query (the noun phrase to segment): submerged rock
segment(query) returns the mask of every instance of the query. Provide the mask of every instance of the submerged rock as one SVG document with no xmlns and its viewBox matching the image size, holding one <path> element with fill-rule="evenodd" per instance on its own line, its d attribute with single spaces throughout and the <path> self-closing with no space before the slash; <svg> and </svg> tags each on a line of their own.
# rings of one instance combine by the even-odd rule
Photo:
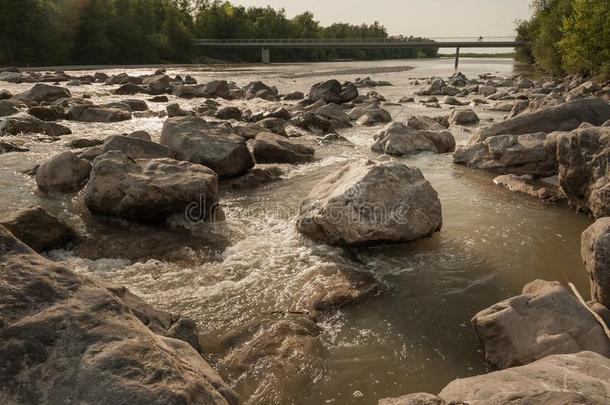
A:
<svg viewBox="0 0 610 405">
<path fill-rule="evenodd" d="M 293 164 L 311 161 L 314 154 L 314 149 L 288 140 L 282 136 L 271 133 L 259 133 L 256 137 L 253 143 L 253 154 L 257 163 L 289 163 Z"/>
<path fill-rule="evenodd" d="M 452 134 L 444 128 L 441 130 L 419 130 L 413 129 L 406 125 L 401 123 L 391 123 L 375 136 L 376 141 L 371 148 L 374 152 L 384 153 L 395 156 L 401 156 L 409 154 L 427 151 L 435 153 L 445 153 L 452 152 L 455 148 L 455 140 Z"/>
<path fill-rule="evenodd" d="M 189 116 L 166 119 L 161 135 L 160 143 L 169 147 L 175 154 L 177 159 L 205 165 L 215 171 L 220 178 L 228 178 L 246 173 L 254 165 L 254 161 L 247 146 L 246 139 L 236 134 L 229 124 L 206 122 L 201 117 Z"/>
<path fill-rule="evenodd" d="M 0 135 L 40 134 L 56 137 L 73 133 L 69 128 L 59 124 L 50 122 L 46 122 L 33 117 L 25 116 L 20 116 L 16 117 L 4 118 L 0 124 Z"/>
<path fill-rule="evenodd" d="M 416 393 L 394 398 L 386 398 L 379 401 L 377 405 L 448 405 L 445 401 L 438 396 L 426 393 Z M 462 403 L 453 403 L 452 401 L 452 405 L 459 405 Z"/>
<path fill-rule="evenodd" d="M 478 376 L 454 380 L 442 390 L 439 396 L 447 402 L 464 402 L 468 404 L 504 404 L 519 405 L 542 404 L 590 404 L 601 405 L 606 404 L 610 390 L 610 359 L 594 352 L 581 352 L 576 354 L 552 355 L 524 366 L 511 368 L 504 370 Z"/>
<path fill-rule="evenodd" d="M 65 403 L 68 398 L 73 402 L 97 405 L 112 403 L 144 403 L 152 405 L 164 405 L 169 403 L 194 404 L 234 405 L 238 402 L 235 394 L 191 345 L 183 341 L 158 335 L 146 326 L 137 316 L 138 308 L 125 301 L 91 279 L 79 275 L 38 255 L 11 235 L 6 229 L 0 226 L 0 260 L 4 269 L 0 274 L 0 357 L 3 361 L 0 368 L 1 396 L 5 403 L 37 403 L 43 398 L 46 403 Z"/>
<path fill-rule="evenodd" d="M 88 180 L 91 169 L 91 164 L 87 161 L 76 156 L 73 152 L 67 151 L 53 157 L 41 165 L 36 172 L 36 181 L 39 189 L 44 192 L 62 192 L 66 193 L 75 192 L 81 189 Z"/>
<path fill-rule="evenodd" d="M 598 220 L 583 232 L 581 238 L 581 255 L 587 271 L 591 285 L 591 298 L 610 309 L 610 217 L 605 217 Z"/>
<path fill-rule="evenodd" d="M 566 354 L 591 351 L 610 357 L 610 340 L 599 322 L 571 291 L 559 284 L 538 280 L 524 286 L 522 295 L 510 298 L 478 313 L 472 320 L 473 325 L 484 344 L 486 357 L 489 362 L 500 368 L 504 368 L 524 365 L 552 354 Z"/>
<path fill-rule="evenodd" d="M 323 179 L 301 203 L 297 226 L 300 232 L 314 239 L 334 245 L 357 245 L 388 242 L 405 242 L 424 237 L 440 230 L 442 223 L 441 205 L 436 192 L 424 178 L 420 171 L 395 162 L 383 163 L 369 162 L 352 162 Z"/>
<path fill-rule="evenodd" d="M 204 166 L 165 158 L 135 161 L 120 151 L 112 150 L 95 159 L 90 179 L 85 190 L 85 204 L 92 213 L 145 222 L 163 222 L 169 216 L 175 214 L 185 215 L 189 220 L 207 220 L 211 218 L 218 201 L 218 177 L 213 171 Z"/>
<path fill-rule="evenodd" d="M 41 252 L 56 249 L 63 248 L 75 238 L 76 234 L 65 222 L 51 215 L 39 207 L 31 207 L 15 213 L 6 218 L 0 219 L 0 224 L 10 231 L 12 234 L 37 252 Z"/>
<path fill-rule="evenodd" d="M 518 192 L 544 201 L 555 202 L 567 199 L 564 193 L 557 184 L 547 182 L 543 180 L 539 180 L 535 179 L 530 175 L 517 176 L 512 174 L 497 176 L 493 181 L 494 183 L 505 187 L 512 191 Z"/>
<path fill-rule="evenodd" d="M 29 149 L 17 145 L 11 142 L 0 141 L 0 154 L 16 152 L 25 152 L 29 151 Z"/>
</svg>

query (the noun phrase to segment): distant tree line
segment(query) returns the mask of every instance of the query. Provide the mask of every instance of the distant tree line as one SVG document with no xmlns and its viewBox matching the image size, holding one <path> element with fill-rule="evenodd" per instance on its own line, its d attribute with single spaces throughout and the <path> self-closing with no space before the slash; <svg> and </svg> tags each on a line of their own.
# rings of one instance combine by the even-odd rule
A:
<svg viewBox="0 0 610 405">
<path fill-rule="evenodd" d="M 533 64 L 542 70 L 554 74 L 573 73 L 610 78 L 610 0 L 532 0 L 533 17 L 529 20 L 519 22 L 517 29 L 518 39 L 531 42 L 529 47 L 518 49 L 516 55 L 518 60 Z"/>
<path fill-rule="evenodd" d="M 284 11 L 266 7 L 253 7 L 247 8 L 216 0 L 0 0 L 0 65 L 20 65 L 123 64 L 168 62 L 175 63 L 199 61 L 204 57 L 233 61 L 260 61 L 260 50 L 200 49 L 195 46 L 195 38 L 388 38 L 387 30 L 378 23 L 356 25 L 339 23 L 323 28 L 309 11 L 289 20 Z M 274 50 L 273 61 L 321 61 L 333 59 L 371 59 L 433 57 L 437 55 L 437 48 L 432 47 L 421 49 L 321 50 Z"/>
</svg>

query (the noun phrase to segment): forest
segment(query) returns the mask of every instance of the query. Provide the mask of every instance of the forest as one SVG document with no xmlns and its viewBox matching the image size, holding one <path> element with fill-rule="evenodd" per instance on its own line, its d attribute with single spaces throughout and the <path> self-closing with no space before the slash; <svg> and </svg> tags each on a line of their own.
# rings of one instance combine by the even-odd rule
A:
<svg viewBox="0 0 610 405">
<path fill-rule="evenodd" d="M 217 0 L 1 0 L 0 5 L 0 65 L 33 66 L 169 63 L 192 63 L 213 61 L 250 62 L 260 61 L 260 50 L 200 49 L 195 46 L 195 38 L 387 38 L 388 34 L 385 28 L 377 22 L 359 25 L 336 23 L 324 28 L 309 11 L 289 19 L 283 9 L 277 10 L 270 7 L 244 7 Z M 351 50 L 275 50 L 273 56 L 273 61 L 321 61 L 339 59 L 373 59 L 435 57 L 438 49 L 432 47 L 423 49 Z"/>
<path fill-rule="evenodd" d="M 516 55 L 518 60 L 532 64 L 542 71 L 558 75 L 565 74 L 581 74 L 589 76 L 597 76 L 603 79 L 610 79 L 610 0 L 534 0 L 532 3 L 533 15 L 531 19 L 519 22 L 517 29 L 518 39 L 530 42 L 530 47 L 518 49 Z"/>
</svg>

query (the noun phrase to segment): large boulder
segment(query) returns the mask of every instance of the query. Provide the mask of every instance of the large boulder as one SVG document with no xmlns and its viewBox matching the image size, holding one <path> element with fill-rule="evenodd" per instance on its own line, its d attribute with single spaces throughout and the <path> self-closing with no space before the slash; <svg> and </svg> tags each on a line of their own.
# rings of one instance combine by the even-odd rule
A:
<svg viewBox="0 0 610 405">
<path fill-rule="evenodd" d="M 376 141 L 371 148 L 374 152 L 383 153 L 395 156 L 400 156 L 427 151 L 435 153 L 446 153 L 455 151 L 455 140 L 451 132 L 443 128 L 442 130 L 419 130 L 413 129 L 402 123 L 392 123 L 387 126 L 375 136 Z"/>
<path fill-rule="evenodd" d="M 205 220 L 210 219 L 218 200 L 218 177 L 213 171 L 205 166 L 164 158 L 134 161 L 122 152 L 113 150 L 97 157 L 94 161 L 90 179 L 85 190 L 85 204 L 92 213 L 143 222 L 162 222 L 168 217 L 175 214 L 187 215 L 189 219 Z M 194 219 L 193 214 L 198 214 Z"/>
<path fill-rule="evenodd" d="M 2 267 L 0 274 L 0 375 L 0 399 L 7 404 L 45 403 L 62 404 L 67 402 L 97 405 L 116 403 L 163 405 L 171 403 L 220 405 L 237 404 L 236 395 L 189 343 L 153 332 L 146 324 L 159 328 L 159 320 L 165 318 L 170 325 L 180 323 L 182 318 L 150 309 L 137 297 L 126 294 L 124 288 L 110 288 L 41 257 L 0 226 L 0 260 Z"/>
<path fill-rule="evenodd" d="M 357 87 L 353 83 L 347 82 L 342 85 L 339 81 L 333 79 L 313 85 L 309 93 L 308 98 L 313 101 L 323 100 L 327 103 L 343 103 L 353 101 L 358 95 Z"/>
<path fill-rule="evenodd" d="M 330 121 L 330 122 L 335 129 L 347 128 L 351 127 L 350 118 L 343 108 L 337 104 L 333 103 L 330 103 L 315 109 L 311 111 L 312 114 Z"/>
<path fill-rule="evenodd" d="M 69 90 L 58 86 L 53 86 L 42 83 L 39 83 L 34 85 L 31 89 L 24 92 L 18 94 L 13 97 L 20 100 L 26 100 L 37 103 L 46 102 L 53 102 L 59 99 L 64 98 L 68 98 L 72 96 Z"/>
<path fill-rule="evenodd" d="M 0 136 L 5 135 L 36 134 L 43 134 L 55 137 L 71 134 L 72 132 L 68 127 L 55 123 L 42 121 L 37 118 L 29 116 L 17 116 L 5 118 L 0 122 Z"/>
<path fill-rule="evenodd" d="M 246 140 L 235 133 L 230 125 L 223 123 L 208 123 L 198 116 L 168 118 L 165 122 L 160 139 L 160 143 L 169 147 L 175 154 L 177 159 L 202 164 L 212 169 L 222 178 L 228 178 L 246 173 L 254 165 L 254 161 L 248 149 Z"/>
<path fill-rule="evenodd" d="M 107 106 L 85 105 L 75 105 L 68 110 L 67 115 L 68 119 L 71 120 L 85 122 L 116 122 L 130 120 L 132 116 L 131 112 L 126 109 L 130 107 L 127 104 L 125 109 Z"/>
<path fill-rule="evenodd" d="M 442 221 L 441 205 L 436 192 L 418 169 L 408 167 L 397 162 L 379 163 L 369 161 L 350 163 L 322 180 L 301 203 L 297 226 L 300 232 L 314 239 L 335 245 L 358 245 L 385 242 L 406 242 L 427 236 L 441 229 Z"/>
<path fill-rule="evenodd" d="M 441 391 L 439 396 L 448 403 L 464 403 L 478 405 L 510 404 L 515 405 L 551 404 L 566 405 L 571 404 L 603 405 L 608 403 L 608 394 L 610 390 L 610 359 L 594 352 L 581 352 L 576 354 L 552 355 L 527 365 L 467 378 L 454 380 Z"/>
<path fill-rule="evenodd" d="M 81 189 L 89 177 L 91 169 L 91 164 L 87 161 L 78 157 L 69 150 L 53 157 L 41 165 L 36 172 L 36 181 L 39 189 L 44 192 L 75 192 Z"/>
<path fill-rule="evenodd" d="M 164 93 L 169 91 L 170 87 L 170 79 L 167 75 L 163 74 L 151 76 L 143 79 L 142 84 L 146 85 L 149 94 L 156 95 Z"/>
<path fill-rule="evenodd" d="M 559 178 L 560 184 L 567 196 L 569 204 L 578 210 L 589 213 L 596 218 L 610 216 L 610 127 L 591 127 L 580 129 L 564 134 L 558 138 L 557 149 L 557 158 L 559 166 Z"/>
<path fill-rule="evenodd" d="M 500 175 L 493 179 L 494 184 L 500 185 L 512 191 L 522 193 L 541 200 L 551 202 L 561 201 L 566 199 L 565 193 L 561 189 L 557 183 L 555 182 L 556 176 L 545 179 L 535 179 L 530 175 L 525 175 L 519 176 L 512 174 L 508 174 L 504 175 Z"/>
<path fill-rule="evenodd" d="M 119 150 L 132 159 L 168 158 L 173 157 L 173 152 L 166 146 L 153 142 L 130 136 L 115 135 L 107 138 L 104 142 L 102 152 L 105 153 L 112 150 Z"/>
<path fill-rule="evenodd" d="M 255 81 L 248 84 L 244 89 L 245 94 L 245 98 L 249 100 L 251 99 L 258 98 L 263 99 L 269 101 L 278 101 L 279 99 L 278 91 L 275 87 L 271 87 L 260 81 Z"/>
<path fill-rule="evenodd" d="M 252 146 L 254 157 L 257 163 L 291 163 L 291 164 L 311 161 L 314 154 L 314 149 L 291 141 L 282 136 L 272 133 L 259 133 L 255 138 Z"/>
<path fill-rule="evenodd" d="M 457 109 L 453 109 L 448 119 L 450 124 L 461 125 L 466 125 L 475 124 L 479 122 L 479 118 L 477 114 L 473 110 L 469 108 L 461 108 Z"/>
<path fill-rule="evenodd" d="M 569 131 L 577 128 L 584 122 L 594 125 L 600 125 L 610 118 L 610 104 L 602 99 L 598 98 L 577 100 L 554 106 L 544 108 L 531 112 L 522 113 L 515 117 L 479 129 L 470 140 L 471 144 L 484 141 L 488 137 L 507 134 L 520 135 L 540 132 L 549 133 L 555 131 Z"/>
<path fill-rule="evenodd" d="M 455 163 L 464 164 L 475 168 L 488 170 L 500 174 L 513 174 L 522 175 L 529 174 L 541 177 L 551 176 L 557 173 L 556 144 L 557 134 L 535 133 L 536 134 L 491 136 L 478 143 L 458 147 L 453 155 Z"/>
<path fill-rule="evenodd" d="M 485 347 L 486 360 L 500 368 L 505 368 L 523 365 L 553 354 L 569 354 L 588 350 L 610 357 L 610 340 L 602 326 L 585 305 L 565 287 L 557 283 L 536 280 L 523 288 L 522 295 L 510 298 L 494 305 L 476 314 L 472 322 Z"/>
<path fill-rule="evenodd" d="M 591 283 L 591 298 L 610 309 L 610 217 L 605 217 L 598 220 L 584 231 L 581 238 L 581 255 Z"/>
<path fill-rule="evenodd" d="M 55 249 L 64 248 L 69 242 L 73 241 L 76 235 L 74 231 L 63 221 L 51 215 L 39 207 L 31 207 L 12 214 L 6 218 L 0 219 L 0 224 L 6 228 L 19 239 L 33 249 L 39 252 Z"/>
<path fill-rule="evenodd" d="M 203 94 L 207 97 L 218 97 L 227 99 L 230 98 L 230 90 L 228 82 L 225 80 L 214 80 L 216 81 L 209 82 L 202 87 Z"/>
<path fill-rule="evenodd" d="M 394 398 L 385 398 L 380 400 L 377 405 L 448 405 L 445 401 L 438 396 L 427 393 L 416 393 Z"/>
<path fill-rule="evenodd" d="M 172 91 L 172 95 L 182 98 L 186 99 L 201 98 L 206 97 L 206 94 L 200 86 L 177 85 L 173 87 Z"/>
<path fill-rule="evenodd" d="M 59 106 L 36 106 L 28 109 L 28 114 L 37 118 L 44 121 L 54 121 L 64 119 L 67 117 L 63 108 Z"/>
</svg>

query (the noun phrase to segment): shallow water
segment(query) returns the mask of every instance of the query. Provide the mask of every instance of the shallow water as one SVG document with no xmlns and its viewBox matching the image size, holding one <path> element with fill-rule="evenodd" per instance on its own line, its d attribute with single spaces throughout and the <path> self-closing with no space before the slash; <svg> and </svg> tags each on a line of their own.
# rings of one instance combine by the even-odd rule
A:
<svg viewBox="0 0 610 405">
<path fill-rule="evenodd" d="M 303 142 L 315 145 L 319 161 L 294 168 L 283 180 L 246 192 L 223 192 L 222 205 L 227 217 L 227 223 L 214 230 L 229 242 L 221 249 L 202 246 L 183 251 L 176 261 L 145 260 L 134 263 L 124 259 L 110 258 L 91 260 L 76 256 L 71 252 L 51 252 L 51 256 L 77 271 L 122 283 L 155 306 L 189 315 L 198 321 L 204 340 L 212 342 L 228 330 L 274 311 L 298 310 L 303 292 L 322 269 L 354 269 L 373 273 L 386 286 L 383 294 L 331 314 L 323 320 L 324 369 L 309 390 L 294 389 L 292 400 L 299 404 L 376 404 L 380 398 L 421 391 L 438 392 L 448 381 L 488 371 L 480 346 L 469 320 L 480 309 L 519 292 L 524 283 L 537 278 L 574 282 L 582 293 L 589 289 L 580 256 L 580 234 L 591 221 L 562 205 L 545 204 L 494 185 L 490 174 L 453 164 L 450 155 L 423 154 L 400 160 L 421 170 L 441 196 L 444 223 L 442 231 L 427 239 L 408 244 L 348 249 L 332 248 L 300 237 L 294 226 L 299 202 L 321 178 L 348 161 L 375 156 L 370 150 L 376 128 L 352 128 L 341 133 L 353 144 L 317 145 L 309 134 L 301 138 Z M 221 77 L 242 84 L 258 79 L 277 86 L 282 93 L 298 90 L 306 92 L 311 84 L 329 77 L 324 71 L 343 81 L 367 74 L 339 75 L 340 70 L 385 68 L 386 73 L 370 74 L 374 79 L 391 81 L 395 86 L 374 89 L 393 102 L 414 92 L 411 77 L 448 76 L 453 73 L 453 60 L 420 60 L 412 61 L 354 62 L 234 67 L 220 69 L 170 70 L 168 74 L 192 74 L 200 83 Z M 86 232 L 85 221 L 73 212 L 82 212 L 80 195 L 49 198 L 36 191 L 35 180 L 19 172 L 65 149 L 62 144 L 77 137 L 100 138 L 113 134 L 146 129 L 157 139 L 164 119 L 136 119 L 118 124 L 83 124 L 67 122 L 75 133 L 51 144 L 32 137 L 12 137 L 32 149 L 29 153 L 0 155 L 0 216 L 29 204 L 39 204 Z M 508 76 L 517 69 L 509 59 L 472 60 L 462 59 L 461 71 L 469 77 L 488 72 Z M 408 105 L 387 107 L 395 120 L 405 120 L 413 114 L 440 115 L 449 113 L 446 107 L 440 110 Z M 97 103 L 126 98 L 109 94 L 107 86 L 96 85 L 70 88 L 74 95 L 88 92 Z M 222 102 L 258 111 L 270 103 L 262 101 Z M 467 141 L 469 131 L 451 128 L 459 144 Z M 476 109 L 482 119 L 500 119 L 502 114 Z M 1 87 L 17 93 L 31 86 L 3 83 Z M 177 100 L 183 108 L 191 108 L 202 101 Z M 150 69 L 130 69 L 131 74 L 151 73 Z M 163 109 L 166 104 L 149 103 L 151 109 Z"/>
</svg>

